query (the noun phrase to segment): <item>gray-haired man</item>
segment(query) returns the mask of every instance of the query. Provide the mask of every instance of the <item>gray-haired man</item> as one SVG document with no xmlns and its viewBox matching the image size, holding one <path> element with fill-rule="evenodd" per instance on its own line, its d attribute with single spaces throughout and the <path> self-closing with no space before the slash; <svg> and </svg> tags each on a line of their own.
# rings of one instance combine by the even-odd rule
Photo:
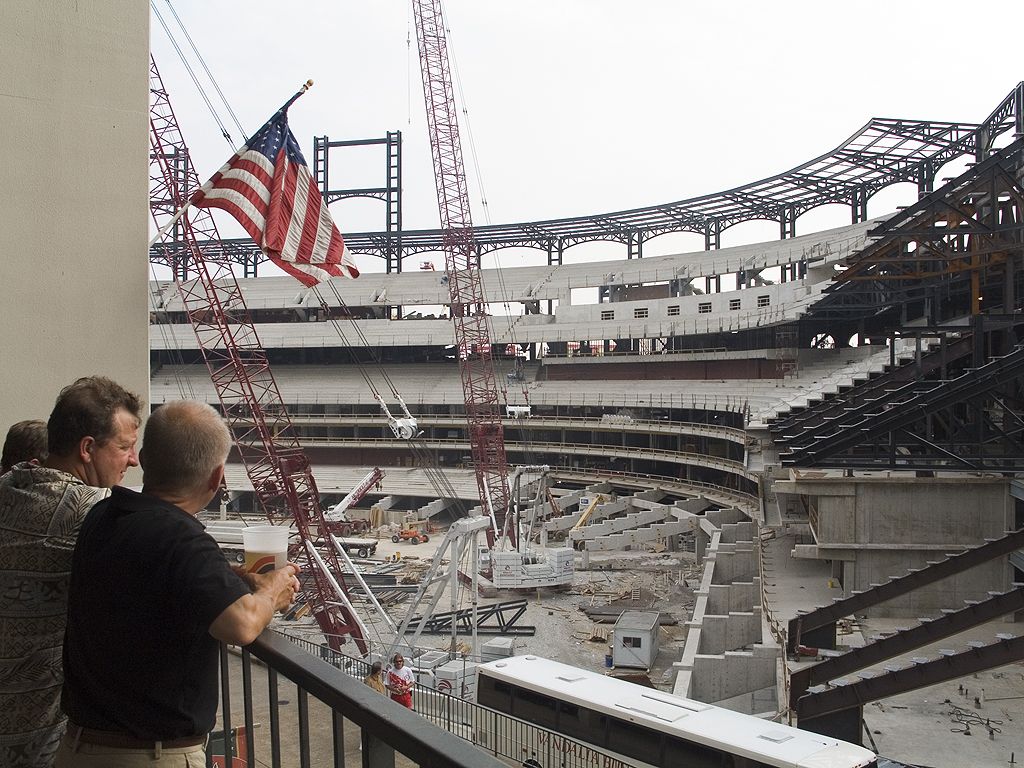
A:
<svg viewBox="0 0 1024 768">
<path fill-rule="evenodd" d="M 242 645 L 252 642 L 269 623 L 275 611 L 288 607 L 298 587 L 294 563 L 264 575 L 238 576 L 195 516 L 219 491 L 231 442 L 229 432 L 215 410 L 197 402 L 175 401 L 155 410 L 147 423 L 140 458 L 145 475 L 142 493 L 116 487 L 110 498 L 96 505 L 84 521 L 74 554 L 64 655 L 65 675 L 63 704 L 70 721 L 55 764 L 62 767 L 205 765 L 203 746 L 216 718 L 218 641 Z"/>
</svg>

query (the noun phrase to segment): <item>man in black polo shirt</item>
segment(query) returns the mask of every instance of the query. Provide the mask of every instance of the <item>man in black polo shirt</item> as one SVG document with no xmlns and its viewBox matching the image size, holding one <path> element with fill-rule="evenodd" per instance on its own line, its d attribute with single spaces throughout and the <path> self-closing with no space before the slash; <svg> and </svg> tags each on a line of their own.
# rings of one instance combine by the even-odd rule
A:
<svg viewBox="0 0 1024 768">
<path fill-rule="evenodd" d="M 270 621 L 275 611 L 288 607 L 298 587 L 294 563 L 264 575 L 237 575 L 195 516 L 219 492 L 231 437 L 216 411 L 204 404 L 179 400 L 162 406 L 149 417 L 139 458 L 145 474 L 142 494 L 117 486 L 110 497 L 93 508 L 84 520 L 73 556 L 64 655 L 65 676 L 62 704 L 70 722 L 56 759 L 57 768 L 116 766 L 204 766 L 204 740 L 216 722 L 218 642 L 243 645 L 252 642 Z"/>
</svg>

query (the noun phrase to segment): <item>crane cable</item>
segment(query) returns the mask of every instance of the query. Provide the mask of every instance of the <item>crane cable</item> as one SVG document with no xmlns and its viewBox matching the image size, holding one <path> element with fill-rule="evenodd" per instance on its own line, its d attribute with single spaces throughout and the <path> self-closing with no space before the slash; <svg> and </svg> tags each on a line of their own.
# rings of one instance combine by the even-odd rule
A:
<svg viewBox="0 0 1024 768">
<path fill-rule="evenodd" d="M 216 109 L 203 88 L 194 70 L 187 60 L 184 52 L 156 6 L 155 0 L 151 0 L 151 7 L 196 87 L 207 106 L 222 135 L 233 148 L 234 143 Z M 171 333 L 171 340 L 168 341 L 166 328 L 171 324 L 168 317 L 166 323 L 157 323 L 161 326 L 161 333 L 169 350 L 173 348 L 176 359 L 184 366 L 184 361 L 180 343 L 176 334 Z M 179 390 L 183 396 L 189 395 L 195 400 L 195 395 L 191 385 L 191 379 L 183 378 L 183 371 L 175 370 L 174 375 Z M 184 26 L 181 20 L 172 8 L 172 12 L 190 44 L 195 55 L 202 63 L 203 68 L 214 83 L 214 78 Z M 234 112 L 220 88 L 215 84 L 216 89 L 243 136 L 246 135 Z M 381 645 L 385 644 L 379 627 L 373 624 L 373 628 Z M 151 304 L 156 312 L 157 302 L 155 294 L 151 291 L 150 296 Z M 376 389 L 364 374 L 373 394 L 377 395 Z M 155 268 L 151 262 L 150 267 L 152 276 L 156 279 Z M 332 321 L 344 341 L 344 336 L 336 322 Z M 157 312 L 158 317 L 163 313 Z M 392 391 L 396 392 L 392 384 Z"/>
<path fill-rule="evenodd" d="M 150 261 L 150 272 L 155 288 L 148 291 L 150 305 L 154 320 L 150 325 L 157 327 L 166 351 L 172 359 L 172 373 L 178 392 L 183 398 L 196 399 L 196 393 L 192 384 L 192 378 L 185 375 L 185 365 L 182 345 L 178 335 L 174 333 L 169 313 L 166 309 L 168 298 L 165 292 L 170 285 L 177 285 L 177 280 L 172 271 L 171 279 L 162 287 L 154 264 Z M 151 8 L 159 21 L 170 43 L 174 48 L 221 131 L 222 136 L 232 145 L 231 137 L 189 63 L 170 28 L 157 7 L 155 0 L 150 1 Z M 169 0 L 166 2 L 178 24 L 217 91 L 227 106 L 224 96 L 210 71 Z M 240 131 L 244 132 L 229 105 L 228 109 Z"/>
<path fill-rule="evenodd" d="M 432 486 L 441 498 L 445 498 L 453 502 L 460 516 L 467 514 L 465 503 L 455 490 L 445 473 L 440 468 L 436 449 L 432 453 L 423 441 L 415 438 L 409 441 L 411 449 L 420 463 Z M 155 0 L 151 0 L 151 7 L 224 137 L 230 146 L 234 148 L 234 141 L 166 22 L 156 6 Z M 246 135 L 238 119 L 180 18 L 171 5 L 170 0 L 165 0 L 194 53 L 242 135 Z M 379 393 L 363 365 L 358 360 L 341 327 L 335 318 L 331 317 L 329 309 L 318 289 L 314 289 L 334 329 L 348 349 L 370 391 L 379 399 Z M 350 310 L 348 315 L 356 334 L 370 354 L 394 397 L 401 400 L 397 388 L 384 368 L 379 356 L 370 345 Z M 334 284 L 328 282 L 341 308 L 349 309 Z M 475 169 L 479 169 L 475 145 L 470 131 L 470 143 Z M 179 389 L 191 388 L 191 384 L 180 377 L 180 373 L 176 371 L 175 375 L 179 382 Z M 499 276 L 505 307 L 509 308 L 505 286 L 499 268 Z M 383 642 L 380 628 L 374 623 L 370 624 L 379 642 Z M 174 339 L 178 359 L 184 359 L 175 334 Z M 476 557 L 476 553 L 464 552 L 463 556 L 469 560 Z M 489 221 L 486 198 L 484 198 L 485 219 Z M 479 187 L 483 193 L 482 178 L 477 170 Z M 464 111 L 468 128 L 468 112 Z M 155 296 L 150 295 L 155 307 Z M 461 604 L 465 596 L 459 596 Z M 409 98 L 411 104 L 411 86 Z M 459 85 L 461 94 L 461 79 Z"/>
<path fill-rule="evenodd" d="M 468 515 L 465 503 L 451 483 L 448 477 L 440 467 L 439 456 L 436 449 L 430 449 L 424 441 L 417 435 L 407 441 L 417 461 L 439 498 L 449 500 L 454 506 L 457 517 Z M 377 370 L 387 385 L 392 396 L 398 401 L 404 403 L 397 387 L 387 372 L 377 350 L 370 343 L 355 319 L 333 281 L 328 281 L 333 296 L 340 306 L 346 310 L 359 341 L 367 351 Z M 380 394 L 370 377 L 366 367 L 358 360 L 353 345 L 349 342 L 341 325 L 336 318 L 331 317 L 330 308 L 317 286 L 313 288 L 313 292 L 319 299 L 329 321 L 344 344 L 367 386 L 376 398 L 381 399 Z"/>
<path fill-rule="evenodd" d="M 225 125 L 172 31 L 157 7 L 156 0 L 151 0 L 151 7 L 225 139 L 234 148 L 234 142 Z M 170 0 L 166 0 L 168 7 L 201 67 L 209 79 L 241 135 L 246 135 L 241 123 Z M 462 111 L 465 119 L 475 174 L 481 194 L 485 220 L 490 223 L 489 208 L 486 198 L 480 165 L 468 111 L 464 105 Z M 509 294 L 499 262 L 496 256 L 496 270 L 499 282 L 499 289 L 507 317 L 513 317 L 509 300 Z M 465 98 L 455 56 L 452 49 L 453 68 L 461 102 L 465 105 Z M 373 394 L 379 397 L 379 393 L 363 367 L 357 362 L 361 375 Z M 380 370 L 394 398 L 401 399 L 396 387 L 381 366 Z M 510 342 L 518 354 L 520 347 L 511 331 L 516 323 L 509 320 Z M 362 332 L 350 314 L 350 318 L 361 341 L 370 349 Z M 338 323 L 331 317 L 332 323 L 342 340 L 347 341 Z M 508 403 L 507 389 L 503 381 L 500 386 L 503 402 Z M 336 288 L 332 285 L 333 292 L 341 305 L 346 306 Z M 407 46 L 411 44 L 411 37 L 407 29 Z M 528 393 L 524 385 L 523 393 L 528 403 Z M 451 39 L 451 30 L 446 26 L 446 33 Z M 489 328 L 489 336 L 493 337 L 493 328 Z M 411 100 L 411 86 L 409 92 Z"/>
<path fill-rule="evenodd" d="M 475 178 L 480 195 L 485 224 L 491 225 L 489 206 L 485 190 L 481 168 L 477 152 L 466 100 L 462 86 L 462 82 L 453 43 L 453 36 L 450 28 L 446 24 L 444 29 L 447 40 L 447 47 L 449 58 L 451 62 L 451 71 L 454 75 L 455 85 L 462 107 L 460 111 L 465 119 L 466 131 Z M 448 15 L 442 12 L 446 20 Z"/>
<path fill-rule="evenodd" d="M 241 136 L 247 136 L 242 125 L 223 92 L 220 87 L 216 79 L 206 63 L 188 32 L 184 24 L 176 12 L 170 0 L 166 0 L 168 7 L 183 33 L 197 59 L 202 67 L 235 125 L 238 129 Z M 234 144 L 228 135 L 229 141 L 233 147 Z"/>
<path fill-rule="evenodd" d="M 485 224 L 490 226 L 491 222 L 489 205 L 486 194 L 481 164 L 479 158 L 462 82 L 451 29 L 446 22 L 445 27 L 448 54 L 464 122 L 475 179 L 480 195 Z M 501 260 L 496 250 L 494 256 L 498 287 L 508 324 L 505 344 L 514 346 L 517 358 L 521 348 L 515 337 L 514 328 L 516 324 L 510 301 L 511 292 L 505 282 Z M 508 404 L 508 391 L 503 378 L 498 385 L 503 403 Z M 492 322 L 488 319 L 488 335 L 492 342 L 492 360 L 494 353 L 494 335 Z M 525 400 L 529 403 L 529 396 L 524 382 L 522 389 Z M 477 249 L 478 269 L 480 268 L 480 253 Z M 443 12 L 443 16 L 447 21 L 448 15 Z M 482 269 L 479 270 L 482 284 Z"/>
<path fill-rule="evenodd" d="M 162 26 L 171 44 L 177 53 L 187 71 L 220 130 L 221 134 L 233 148 L 234 144 L 230 134 L 204 88 L 200 83 L 198 78 L 171 30 L 158 9 L 155 0 L 150 0 L 151 8 Z M 202 60 L 197 51 L 196 56 Z M 167 0 L 169 6 L 171 0 Z M 193 43 L 193 51 L 196 48 Z M 207 67 L 204 62 L 204 69 Z"/>
<path fill-rule="evenodd" d="M 407 442 L 439 498 L 450 500 L 455 506 L 460 517 L 468 513 L 464 502 L 446 475 L 440 468 L 439 458 L 436 449 L 432 451 L 424 441 L 415 436 Z M 328 281 L 333 296 L 340 306 L 346 310 L 359 341 L 367 351 L 394 398 L 404 403 L 396 386 L 384 367 L 379 355 L 363 333 L 333 281 Z M 329 306 L 317 286 L 313 290 L 333 327 L 345 346 L 365 382 L 375 397 L 380 398 L 380 394 L 370 377 L 365 366 L 359 361 L 339 322 L 331 316 Z"/>
<path fill-rule="evenodd" d="M 392 396 L 402 402 L 400 393 L 384 367 L 381 359 L 374 346 L 370 344 L 362 329 L 358 324 L 351 310 L 341 295 L 333 281 L 326 281 L 339 307 L 345 309 L 358 340 L 368 352 L 371 359 L 377 367 L 377 371 L 389 389 Z M 350 351 L 351 357 L 361 375 L 375 397 L 380 397 L 379 391 L 370 378 L 365 366 L 358 360 L 338 320 L 331 315 L 330 306 L 322 294 L 319 285 L 312 289 L 313 293 L 319 300 L 321 308 L 325 311 L 327 318 L 346 347 Z"/>
<path fill-rule="evenodd" d="M 436 450 L 433 455 L 423 440 L 410 440 L 410 446 L 419 461 L 431 484 L 441 497 L 451 500 L 462 514 L 466 512 L 464 503 L 439 465 Z M 383 366 L 380 356 L 369 342 L 334 283 L 327 281 L 339 306 L 345 309 L 359 341 L 368 352 L 393 397 L 400 402 L 404 402 L 395 384 Z M 330 308 L 319 288 L 315 287 L 313 291 L 336 333 L 347 349 L 366 385 L 375 398 L 380 400 L 381 396 L 366 367 L 359 360 L 340 323 L 331 315 Z M 157 9 L 155 0 L 151 0 L 151 5 L 172 44 L 201 94 L 223 134 L 230 142 L 230 138 L 216 110 L 200 84 L 195 72 L 186 60 L 184 53 Z M 166 0 L 191 47 L 238 127 L 244 136 L 244 130 L 215 80 L 180 18 L 171 5 L 170 0 Z"/>
<path fill-rule="evenodd" d="M 172 359 L 172 374 L 179 393 L 183 399 L 196 399 L 196 394 L 192 386 L 191 376 L 186 378 L 184 374 L 185 364 L 182 348 L 178 335 L 174 333 L 168 310 L 166 310 L 167 298 L 164 293 L 167 286 L 160 288 L 161 281 L 157 277 L 155 265 L 150 261 L 150 269 L 151 277 L 154 287 L 147 290 L 153 320 L 150 324 L 151 328 L 155 325 L 163 343 L 164 349 Z M 151 378 L 158 371 L 150 371 Z M 168 285 L 177 285 L 173 280 Z"/>
<path fill-rule="evenodd" d="M 225 138 L 234 146 L 230 136 L 218 112 L 201 84 L 195 71 L 187 59 L 185 53 L 158 9 L 156 0 L 150 0 L 151 7 L 196 87 Z M 246 135 L 242 125 L 183 23 L 171 4 L 171 0 L 166 0 L 168 6 L 193 52 L 241 134 Z M 345 335 L 336 319 L 331 317 L 325 301 L 317 288 L 316 293 L 322 305 L 328 312 L 328 317 L 342 341 L 348 345 Z M 374 396 L 379 397 L 379 393 L 363 366 L 356 361 L 361 375 Z M 400 399 L 398 391 L 383 369 L 381 370 L 392 394 Z M 368 349 L 372 350 L 361 330 L 353 320 L 353 324 L 360 339 Z M 340 304 L 348 309 L 334 285 L 331 286 Z"/>
<path fill-rule="evenodd" d="M 412 96 L 412 77 L 411 54 L 411 41 L 413 17 L 413 11 L 411 2 L 408 6 L 409 14 L 407 18 L 407 30 L 406 47 L 407 59 L 406 63 L 407 85 L 407 125 L 411 126 Z"/>
</svg>

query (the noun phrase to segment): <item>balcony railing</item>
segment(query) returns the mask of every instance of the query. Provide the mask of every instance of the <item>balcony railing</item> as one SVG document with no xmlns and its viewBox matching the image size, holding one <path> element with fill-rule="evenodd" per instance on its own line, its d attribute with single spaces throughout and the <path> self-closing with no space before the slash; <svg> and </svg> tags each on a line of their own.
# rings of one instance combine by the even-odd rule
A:
<svg viewBox="0 0 1024 768">
<path fill-rule="evenodd" d="M 240 662 L 233 662 L 225 647 L 222 651 L 221 671 L 223 733 L 237 735 L 235 739 L 214 738 L 208 750 L 207 765 L 236 766 L 266 765 L 277 768 L 322 766 L 376 768 L 415 765 L 442 768 L 496 768 L 509 765 L 556 766 L 563 768 L 629 768 L 628 764 L 597 750 L 591 746 L 455 696 L 418 685 L 414 692 L 414 712 L 406 709 L 362 683 L 370 663 L 335 652 L 324 645 L 268 631 L 241 652 Z"/>
<path fill-rule="evenodd" d="M 221 653 L 221 719 L 224 733 L 237 735 L 237 741 L 230 738 L 211 741 L 206 765 L 268 765 L 274 768 L 321 766 L 379 768 L 409 765 L 429 766 L 433 768 L 507 768 L 507 764 L 450 732 L 432 724 L 427 717 L 396 704 L 337 667 L 305 651 L 285 637 L 267 630 L 250 646 L 242 650 L 239 664 L 232 663 L 226 648 Z M 224 760 L 213 760 L 213 753 L 224 754 Z M 253 664 L 253 656 L 266 666 Z"/>
</svg>

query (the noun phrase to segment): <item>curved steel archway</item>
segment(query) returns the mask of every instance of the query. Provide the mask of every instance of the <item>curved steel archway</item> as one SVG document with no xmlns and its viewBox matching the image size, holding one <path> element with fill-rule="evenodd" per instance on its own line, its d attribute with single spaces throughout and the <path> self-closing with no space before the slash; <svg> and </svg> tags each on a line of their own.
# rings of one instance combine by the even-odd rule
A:
<svg viewBox="0 0 1024 768">
<path fill-rule="evenodd" d="M 571 218 L 474 227 L 474 238 L 481 253 L 512 247 L 546 250 L 550 264 L 559 264 L 565 249 L 585 242 L 606 241 L 626 244 L 628 258 L 640 258 L 645 240 L 674 231 L 704 234 L 706 249 L 719 248 L 723 231 L 742 222 L 756 220 L 778 221 L 782 238 L 796 236 L 795 222 L 800 215 L 822 205 L 838 203 L 850 206 L 852 224 L 867 220 L 867 201 L 878 191 L 895 183 L 914 182 L 922 195 L 932 191 L 935 175 L 944 164 L 968 154 L 980 160 L 987 156 L 998 137 L 1010 129 L 1017 135 L 1024 133 L 1024 82 L 1018 84 L 981 124 L 874 118 L 833 150 L 785 172 L 724 191 L 675 202 L 622 211 Z M 386 258 L 395 252 L 395 238 L 400 237 L 401 257 L 444 250 L 441 229 L 345 234 L 346 246 L 354 252 Z M 254 276 L 264 258 L 258 247 L 248 239 L 233 239 L 210 245 L 216 256 L 244 265 L 246 276 Z M 164 263 L 168 256 L 167 243 L 163 249 L 150 251 L 151 262 Z"/>
</svg>

